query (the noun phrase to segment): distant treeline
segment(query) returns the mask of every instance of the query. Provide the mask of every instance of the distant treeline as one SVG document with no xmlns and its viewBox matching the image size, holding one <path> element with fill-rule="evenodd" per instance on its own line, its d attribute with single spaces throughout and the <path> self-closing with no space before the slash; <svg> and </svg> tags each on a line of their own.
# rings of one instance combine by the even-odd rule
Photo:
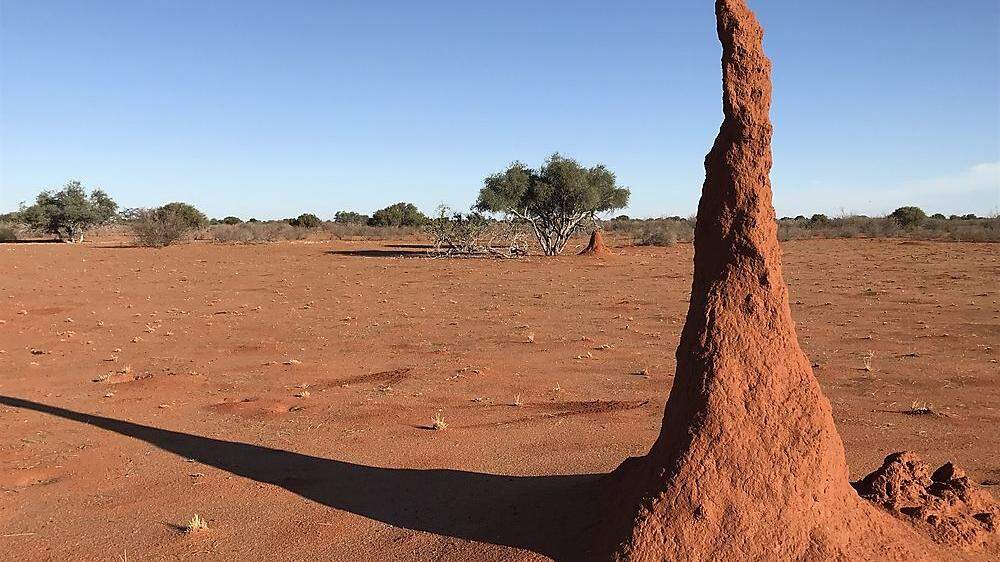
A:
<svg viewBox="0 0 1000 562">
<path fill-rule="evenodd" d="M 0 240 L 14 240 L 48 235 L 69 241 L 82 241 L 85 232 L 104 225 L 119 225 L 130 229 L 139 245 L 164 246 L 187 238 L 216 240 L 222 242 L 249 242 L 304 239 L 309 237 L 382 239 L 423 233 L 427 230 L 450 231 L 442 223 L 454 222 L 459 226 L 477 225 L 497 221 L 495 217 L 475 211 L 469 214 L 440 212 L 438 217 L 429 218 L 412 203 L 398 202 L 368 215 L 348 210 L 338 211 L 330 221 L 308 212 L 283 220 L 243 219 L 234 215 L 212 220 L 191 204 L 175 202 L 154 208 L 120 210 L 116 202 L 100 190 L 86 191 L 79 182 L 69 182 L 62 190 L 41 192 L 33 204 L 0 216 Z M 1000 241 L 1000 218 L 993 216 L 927 214 L 919 207 L 905 206 L 884 217 L 853 215 L 830 217 L 823 214 L 779 218 L 778 233 L 781 240 L 812 238 L 889 237 L 966 241 Z M 629 237 L 632 243 L 642 245 L 666 245 L 693 240 L 695 219 L 676 216 L 652 219 L 636 219 L 621 214 L 609 220 L 591 220 L 586 228 L 602 227 L 611 233 Z M 508 214 L 505 219 L 517 225 L 526 221 Z"/>
<path fill-rule="evenodd" d="M 813 238 L 848 238 L 861 237 L 876 238 L 899 237 L 918 239 L 968 241 L 1000 241 L 1000 216 L 980 217 L 973 214 L 947 216 L 938 213 L 928 216 L 921 208 L 909 206 L 900 208 L 885 217 L 871 217 L 863 215 L 846 215 L 830 217 L 824 214 L 815 214 L 811 216 L 782 217 L 777 220 L 779 239 L 784 241 Z M 625 215 L 619 215 L 606 223 L 607 230 L 630 235 L 637 245 L 666 245 L 680 241 L 692 241 L 694 232 L 694 219 L 676 216 L 656 219 L 633 219 Z"/>
</svg>

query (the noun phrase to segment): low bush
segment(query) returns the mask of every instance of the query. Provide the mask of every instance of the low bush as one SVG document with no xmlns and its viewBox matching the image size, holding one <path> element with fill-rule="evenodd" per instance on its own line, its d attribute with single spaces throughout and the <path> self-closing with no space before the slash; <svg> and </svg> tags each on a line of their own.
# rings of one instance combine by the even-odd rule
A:
<svg viewBox="0 0 1000 562">
<path fill-rule="evenodd" d="M 0 242 L 5 242 L 14 241 L 18 240 L 18 229 L 14 225 L 10 224 L 0 223 Z"/>
<path fill-rule="evenodd" d="M 282 240 L 301 240 L 306 238 L 309 233 L 307 228 L 292 226 L 283 221 L 270 221 L 266 222 L 231 224 L 221 224 L 210 226 L 210 234 L 215 241 L 225 243 L 258 243 Z"/>
<path fill-rule="evenodd" d="M 694 226 L 694 220 L 678 217 L 672 217 L 656 219 L 627 219 L 618 217 L 603 224 L 608 233 L 620 233 L 631 237 L 633 244 L 647 246 L 667 246 L 680 242 L 689 242 L 693 240 Z"/>
<path fill-rule="evenodd" d="M 375 212 L 369 222 L 370 226 L 395 227 L 420 226 L 426 225 L 429 220 L 413 203 L 400 202 L 379 210 Z"/>
<path fill-rule="evenodd" d="M 148 247 L 164 247 L 175 243 L 183 239 L 186 235 L 197 227 L 200 221 L 194 220 L 188 209 L 179 207 L 175 203 L 154 209 L 133 209 L 126 212 L 125 224 L 131 231 L 138 245 Z"/>
<path fill-rule="evenodd" d="M 334 222 L 338 223 L 355 224 L 368 224 L 372 217 L 353 211 L 338 211 L 335 215 Z"/>
<path fill-rule="evenodd" d="M 902 228 L 913 228 L 919 225 L 927 219 L 927 216 L 923 210 L 918 207 L 912 206 L 905 206 L 897 209 L 888 216 L 896 221 Z"/>
<path fill-rule="evenodd" d="M 323 225 L 323 221 L 314 214 L 308 213 L 303 213 L 296 218 L 285 221 L 291 226 L 309 228 L 317 228 Z"/>
<path fill-rule="evenodd" d="M 407 238 L 421 233 L 421 229 L 417 227 L 399 227 L 373 226 L 365 224 L 346 222 L 325 222 L 322 226 L 323 230 L 332 238 L 347 240 L 387 240 Z"/>
<path fill-rule="evenodd" d="M 525 256 L 528 252 L 528 232 L 524 225 L 507 220 L 494 220 L 475 212 L 466 214 L 454 213 L 447 206 L 440 206 L 438 215 L 428 223 L 426 229 L 432 240 L 434 254 L 442 256 L 477 256 L 512 257 Z"/>
<path fill-rule="evenodd" d="M 905 211 L 895 216 L 877 217 L 869 217 L 861 215 L 847 215 L 828 219 L 824 221 L 815 221 L 801 217 L 791 218 L 783 218 L 778 221 L 778 229 L 779 239 L 783 241 L 811 238 L 889 238 L 898 237 L 925 240 L 945 240 L 982 242 L 991 241 L 1000 241 L 1000 221 L 997 217 L 985 218 L 965 218 L 956 216 L 948 219 L 925 217 L 915 224 L 912 217 L 919 217 L 919 213 Z"/>
</svg>

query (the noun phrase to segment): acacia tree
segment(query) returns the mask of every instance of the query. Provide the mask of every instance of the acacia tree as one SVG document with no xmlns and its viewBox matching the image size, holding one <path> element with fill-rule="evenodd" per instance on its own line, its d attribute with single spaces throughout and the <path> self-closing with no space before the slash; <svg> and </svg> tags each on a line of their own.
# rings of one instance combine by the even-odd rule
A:
<svg viewBox="0 0 1000 562">
<path fill-rule="evenodd" d="M 196 229 L 203 228 L 209 224 L 207 216 L 191 204 L 180 202 L 170 202 L 156 209 L 163 215 L 172 215 L 188 229 Z"/>
<path fill-rule="evenodd" d="M 372 218 L 368 216 L 354 211 L 338 211 L 335 215 L 334 222 L 338 223 L 357 224 L 367 224 Z"/>
<path fill-rule="evenodd" d="M 429 219 L 412 203 L 400 202 L 374 212 L 369 222 L 370 226 L 391 227 L 421 226 L 427 223 Z"/>
<path fill-rule="evenodd" d="M 293 219 L 287 219 L 286 221 L 290 226 L 309 228 L 317 228 L 321 226 L 323 221 L 316 215 L 311 213 L 304 213 Z"/>
<path fill-rule="evenodd" d="M 912 206 L 907 206 L 896 209 L 888 216 L 895 220 L 902 228 L 914 228 L 924 221 L 927 217 L 924 211 L 918 207 Z"/>
<path fill-rule="evenodd" d="M 506 170 L 490 176 L 485 179 L 475 207 L 476 211 L 502 214 L 530 224 L 545 255 L 557 255 L 562 252 L 571 236 L 589 219 L 595 219 L 598 214 L 623 208 L 627 205 L 630 193 L 628 189 L 617 185 L 615 175 L 603 165 L 585 168 L 576 161 L 556 153 L 549 157 L 539 169 L 532 169 L 517 161 Z"/>
<path fill-rule="evenodd" d="M 119 206 L 103 191 L 97 188 L 88 195 L 80 182 L 75 180 L 67 183 L 61 191 L 44 191 L 37 196 L 35 204 L 22 209 L 19 213 L 22 220 L 32 228 L 57 235 L 61 240 L 83 242 L 85 230 L 109 222 L 115 215 Z"/>
</svg>

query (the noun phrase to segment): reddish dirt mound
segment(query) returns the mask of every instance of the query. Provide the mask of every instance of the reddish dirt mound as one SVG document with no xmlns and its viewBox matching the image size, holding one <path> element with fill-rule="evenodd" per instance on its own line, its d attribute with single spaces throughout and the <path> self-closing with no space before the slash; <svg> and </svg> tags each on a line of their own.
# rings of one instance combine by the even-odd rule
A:
<svg viewBox="0 0 1000 562">
<path fill-rule="evenodd" d="M 593 231 L 588 245 L 577 255 L 602 256 L 612 255 L 612 253 L 607 247 L 604 242 L 603 235 L 601 229 Z"/>
<path fill-rule="evenodd" d="M 972 483 L 962 470 L 948 462 L 932 473 L 929 466 L 913 452 L 899 452 L 888 456 L 881 467 L 854 485 L 861 496 L 891 511 L 907 518 L 917 525 L 923 527 L 936 540 L 944 544 L 968 547 L 978 547 L 984 545 L 1000 524 L 1000 507 L 990 493 Z"/>
<path fill-rule="evenodd" d="M 850 484 L 844 450 L 827 402 L 797 341 L 783 277 L 769 177 L 771 165 L 770 63 L 763 51 L 763 30 L 743 0 L 716 0 L 717 29 L 723 46 L 724 122 L 705 163 L 706 175 L 695 230 L 694 276 L 689 310 L 677 352 L 676 378 L 667 403 L 659 437 L 646 457 L 626 461 L 609 479 L 611 520 L 621 525 L 604 527 L 597 556 L 630 561 L 747 560 L 914 560 L 947 558 L 933 543 L 916 534 L 912 528 L 861 499 Z"/>
</svg>

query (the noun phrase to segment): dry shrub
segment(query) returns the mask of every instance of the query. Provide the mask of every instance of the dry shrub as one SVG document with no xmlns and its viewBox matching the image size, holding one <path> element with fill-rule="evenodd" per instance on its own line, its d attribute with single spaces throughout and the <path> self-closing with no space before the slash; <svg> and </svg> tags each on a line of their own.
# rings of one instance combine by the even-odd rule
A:
<svg viewBox="0 0 1000 562">
<path fill-rule="evenodd" d="M 634 244 L 644 246 L 669 246 L 679 242 L 689 242 L 693 240 L 694 228 L 694 220 L 677 217 L 646 220 L 614 220 L 606 224 L 606 229 L 612 232 L 621 232 L 630 235 Z"/>
<path fill-rule="evenodd" d="M 237 224 L 219 224 L 211 226 L 208 231 L 216 242 L 229 243 L 258 243 L 282 240 L 303 240 L 309 235 L 309 229 L 304 227 L 294 227 L 282 221 L 270 221 L 266 222 L 249 222 Z"/>
<path fill-rule="evenodd" d="M 920 240 L 946 240 L 983 242 L 990 241 L 1000 241 L 1000 227 L 997 217 L 981 218 L 927 218 L 922 220 L 919 225 L 902 225 L 892 217 L 870 217 L 859 215 L 845 215 L 841 217 L 816 219 L 817 215 L 812 218 L 801 217 L 791 218 L 782 218 L 778 223 L 779 239 L 783 241 L 813 238 L 882 238 L 901 237 Z"/>
<path fill-rule="evenodd" d="M 164 247 L 182 240 L 192 229 L 191 223 L 183 214 L 169 208 L 162 207 L 157 209 L 139 209 L 131 211 L 127 224 L 133 234 L 138 245 L 148 247 Z"/>
<path fill-rule="evenodd" d="M 832 218 L 817 214 L 810 217 L 781 218 L 778 222 L 778 236 L 781 241 L 808 239 L 855 238 L 906 238 L 918 240 L 945 240 L 979 242 L 1000 242 L 1000 216 L 981 218 L 966 216 L 946 218 L 936 215 L 922 220 L 919 225 L 901 226 L 898 221 L 890 217 L 871 217 L 860 215 L 843 215 Z M 658 219 L 637 219 L 619 218 L 604 223 L 605 231 L 629 235 L 637 245 L 669 245 L 676 242 L 687 242 L 693 239 L 694 220 L 677 217 Z"/>
<path fill-rule="evenodd" d="M 678 240 L 676 232 L 672 229 L 660 224 L 648 225 L 643 230 L 641 236 L 637 241 L 637 245 L 648 246 L 670 246 L 676 244 Z"/>
<path fill-rule="evenodd" d="M 14 241 L 18 240 L 18 231 L 14 225 L 4 223 L 0 223 L 0 242 Z"/>
<path fill-rule="evenodd" d="M 694 228 L 694 220 L 680 217 L 669 217 L 656 219 L 633 219 L 619 218 L 602 223 L 605 230 L 610 233 L 623 234 L 631 238 L 633 244 L 645 246 L 669 246 L 678 242 L 689 242 L 693 240 Z"/>
<path fill-rule="evenodd" d="M 528 255 L 528 232 L 524 226 L 509 220 L 494 220 L 477 213 L 453 213 L 447 206 L 440 206 L 438 215 L 429 221 L 426 230 L 432 240 L 434 254 L 441 256 L 488 256 L 509 258 Z"/>
<path fill-rule="evenodd" d="M 361 223 L 339 222 L 333 222 L 327 221 L 322 226 L 323 230 L 332 238 L 344 240 L 396 240 L 409 237 L 420 233 L 420 227 L 397 227 L 373 226 Z"/>
</svg>

